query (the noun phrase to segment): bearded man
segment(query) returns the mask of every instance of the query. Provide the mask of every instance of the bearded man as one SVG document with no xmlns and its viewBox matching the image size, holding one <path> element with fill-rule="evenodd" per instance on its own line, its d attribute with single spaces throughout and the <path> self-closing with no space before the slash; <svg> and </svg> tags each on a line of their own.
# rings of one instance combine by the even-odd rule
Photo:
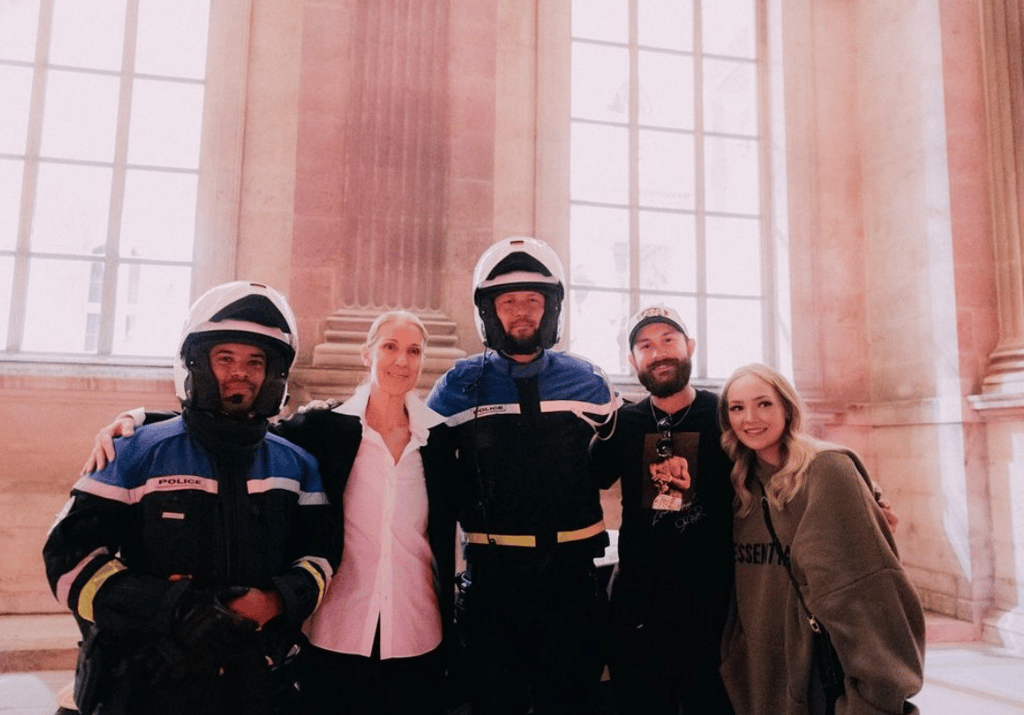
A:
<svg viewBox="0 0 1024 715">
<path fill-rule="evenodd" d="M 596 443 L 594 463 L 599 467 L 601 487 L 608 488 L 621 477 L 622 517 L 618 543 L 619 563 L 611 597 L 611 647 L 609 667 L 618 712 L 642 712 L 648 715 L 674 714 L 729 715 L 733 712 L 718 673 L 720 642 L 732 586 L 732 489 L 729 478 L 731 463 L 720 446 L 720 433 L 716 419 L 717 395 L 690 385 L 691 361 L 695 346 L 676 310 L 656 305 L 637 312 L 628 323 L 629 363 L 651 396 L 619 409 L 617 429 L 609 441 Z"/>
<path fill-rule="evenodd" d="M 561 262 L 549 245 L 530 237 L 512 237 L 496 243 L 480 257 L 473 277 L 478 329 L 487 351 L 460 361 L 437 381 L 426 403 L 445 418 L 458 452 L 455 482 L 468 572 L 458 621 L 465 641 L 473 715 L 590 715 L 597 711 L 608 600 L 598 581 L 594 561 L 608 543 L 598 491 L 593 480 L 590 444 L 610 429 L 619 399 L 597 366 L 583 359 L 552 349 L 558 340 L 564 285 Z"/>
</svg>

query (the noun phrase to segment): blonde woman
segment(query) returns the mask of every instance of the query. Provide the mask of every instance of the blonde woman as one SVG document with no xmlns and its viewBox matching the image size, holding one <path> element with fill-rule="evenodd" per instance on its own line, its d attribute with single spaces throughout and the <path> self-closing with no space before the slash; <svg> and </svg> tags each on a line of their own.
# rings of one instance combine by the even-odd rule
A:
<svg viewBox="0 0 1024 715">
<path fill-rule="evenodd" d="M 791 384 L 775 370 L 759 363 L 739 368 L 725 384 L 718 407 L 723 447 L 734 463 L 731 476 L 736 495 L 734 524 L 736 605 L 723 639 L 723 678 L 736 711 L 750 715 L 819 715 L 823 713 L 918 713 L 908 699 L 921 688 L 924 651 L 924 619 L 920 602 L 900 563 L 896 546 L 862 463 L 852 451 L 816 440 L 802 430 L 802 402 Z M 827 697 L 812 635 L 811 617 L 827 630 L 841 667 L 838 691 Z"/>
<path fill-rule="evenodd" d="M 306 713 L 444 713 L 446 660 L 441 643 L 452 620 L 455 530 L 448 488 L 453 452 L 440 442 L 440 418 L 413 393 L 421 371 L 427 333 L 418 317 L 406 311 L 390 311 L 379 316 L 369 330 L 362 354 L 368 377 L 348 401 L 331 410 L 310 410 L 278 424 L 275 431 L 317 456 L 330 502 L 338 507 L 340 564 L 322 603 L 308 623 L 310 646 L 300 655 L 302 695 Z"/>
</svg>

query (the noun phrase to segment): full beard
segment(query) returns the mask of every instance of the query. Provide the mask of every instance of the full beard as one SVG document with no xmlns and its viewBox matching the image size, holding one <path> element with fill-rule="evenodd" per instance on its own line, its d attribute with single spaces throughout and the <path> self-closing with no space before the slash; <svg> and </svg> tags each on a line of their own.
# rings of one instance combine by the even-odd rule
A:
<svg viewBox="0 0 1024 715">
<path fill-rule="evenodd" d="M 692 370 L 692 363 L 687 359 L 665 359 L 652 364 L 644 371 L 638 373 L 638 380 L 655 398 L 666 398 L 684 390 L 689 383 Z M 671 374 L 664 378 L 654 378 L 653 370 L 664 365 L 672 365 L 675 369 Z"/>
<path fill-rule="evenodd" d="M 510 355 L 531 355 L 537 353 L 541 347 L 539 330 L 535 330 L 527 336 L 519 338 L 511 335 L 506 332 L 503 337 L 501 352 Z"/>
</svg>

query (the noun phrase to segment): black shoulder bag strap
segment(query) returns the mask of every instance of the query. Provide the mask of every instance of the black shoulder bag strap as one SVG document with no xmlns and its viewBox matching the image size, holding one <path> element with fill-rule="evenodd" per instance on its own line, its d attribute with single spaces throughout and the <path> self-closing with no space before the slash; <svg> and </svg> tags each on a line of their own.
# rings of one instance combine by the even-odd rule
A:
<svg viewBox="0 0 1024 715">
<path fill-rule="evenodd" d="M 826 715 L 833 715 L 835 711 L 835 702 L 845 691 L 844 672 L 828 632 L 817 620 L 808 608 L 798 584 L 792 572 L 789 555 L 784 550 L 775 530 L 770 514 L 770 507 L 761 480 L 757 479 L 761 492 L 761 503 L 765 522 L 777 554 L 787 573 L 796 593 L 799 602 L 811 627 L 815 659 L 827 701 Z"/>
</svg>

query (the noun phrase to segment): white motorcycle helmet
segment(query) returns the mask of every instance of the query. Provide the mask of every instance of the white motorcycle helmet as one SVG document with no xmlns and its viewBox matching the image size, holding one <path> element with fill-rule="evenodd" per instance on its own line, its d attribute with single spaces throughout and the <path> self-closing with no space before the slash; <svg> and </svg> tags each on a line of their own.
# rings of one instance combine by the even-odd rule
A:
<svg viewBox="0 0 1024 715">
<path fill-rule="evenodd" d="M 545 308 L 539 329 L 539 340 L 541 348 L 550 349 L 558 342 L 562 324 L 561 310 L 564 293 L 564 270 L 557 255 L 545 242 L 529 237 L 511 237 L 502 240 L 488 248 L 479 260 L 474 271 L 474 301 L 477 307 L 476 323 L 479 334 L 485 345 L 493 349 L 501 349 L 506 337 L 504 329 L 494 310 L 494 300 L 499 294 L 511 291 L 537 291 L 545 296 Z"/>
<path fill-rule="evenodd" d="M 182 332 L 174 372 L 176 393 L 183 406 L 198 410 L 215 411 L 220 408 L 219 387 L 210 367 L 209 352 L 214 345 L 231 342 L 253 345 L 265 350 L 267 362 L 265 379 L 253 405 L 253 415 L 266 418 L 276 415 L 287 401 L 287 379 L 297 351 L 297 325 L 293 312 L 285 299 L 278 291 L 264 285 L 243 280 L 217 285 L 194 302 Z"/>
</svg>

